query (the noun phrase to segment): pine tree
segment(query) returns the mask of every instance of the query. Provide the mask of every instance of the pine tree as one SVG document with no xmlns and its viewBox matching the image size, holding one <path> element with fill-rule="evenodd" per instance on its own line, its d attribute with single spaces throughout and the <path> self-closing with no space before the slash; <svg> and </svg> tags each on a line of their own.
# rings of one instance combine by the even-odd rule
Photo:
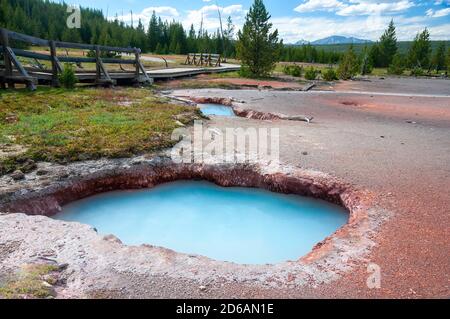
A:
<svg viewBox="0 0 450 319">
<path fill-rule="evenodd" d="M 371 46 L 370 51 L 369 55 L 374 67 L 381 67 L 382 65 L 380 48 L 379 43 L 377 43 Z"/>
<path fill-rule="evenodd" d="M 155 49 L 155 53 L 160 54 L 164 54 L 163 49 L 161 45 L 162 44 L 158 42 L 158 43 Z"/>
<path fill-rule="evenodd" d="M 73 42 L 77 43 L 81 42 L 81 37 L 79 32 L 78 29 L 73 29 L 65 28 L 62 35 L 62 40 L 68 42 Z"/>
<path fill-rule="evenodd" d="M 149 23 L 148 34 L 147 32 L 148 38 L 148 45 L 149 51 L 154 52 L 156 51 L 156 48 L 159 43 L 160 39 L 160 32 L 158 22 L 155 11 L 153 11 L 152 16 Z"/>
<path fill-rule="evenodd" d="M 232 42 L 233 42 L 235 26 L 234 25 L 231 16 L 227 17 L 227 22 L 226 27 L 224 31 L 224 35 L 225 47 L 224 57 L 226 60 L 226 58 L 234 55 Z"/>
<path fill-rule="evenodd" d="M 381 56 L 381 67 L 386 67 L 390 65 L 394 56 L 397 52 L 398 49 L 397 44 L 396 32 L 395 25 L 392 19 L 387 29 L 383 34 L 380 39 L 379 47 Z"/>
<path fill-rule="evenodd" d="M 20 32 L 26 32 L 25 27 L 26 29 L 27 22 L 27 18 L 23 9 L 19 6 L 17 6 L 14 11 L 14 12 L 13 16 L 11 20 L 12 24 L 14 30 L 18 30 Z"/>
<path fill-rule="evenodd" d="M 370 57 L 370 53 L 368 48 L 366 44 L 360 56 L 360 63 L 361 67 L 360 69 L 361 75 L 366 75 L 372 73 L 373 67 L 373 65 Z"/>
<path fill-rule="evenodd" d="M 271 33 L 272 25 L 269 21 L 271 17 L 267 11 L 262 0 L 255 0 L 246 17 L 246 21 L 242 30 L 238 32 L 237 55 L 242 63 L 242 67 L 241 71 L 251 77 L 263 77 L 269 75 L 274 68 L 276 63 L 279 59 L 282 42 L 280 43 L 278 39 L 278 29 Z"/>
<path fill-rule="evenodd" d="M 187 43 L 188 51 L 191 53 L 195 53 L 197 52 L 197 48 L 196 41 L 197 43 L 196 32 L 193 24 L 192 23 L 190 29 L 189 34 L 187 39 Z"/>
<path fill-rule="evenodd" d="M 181 54 L 182 52 L 182 51 L 180 43 L 177 43 L 175 50 L 174 54 L 175 53 L 176 54 Z"/>
<path fill-rule="evenodd" d="M 447 71 L 450 71 L 450 47 L 447 51 L 446 61 L 446 65 Z"/>
<path fill-rule="evenodd" d="M 110 45 L 110 36 L 109 32 L 108 27 L 107 25 L 104 25 L 101 30 L 99 35 L 98 42 L 97 44 L 104 45 Z"/>
<path fill-rule="evenodd" d="M 357 74 L 358 68 L 357 58 L 355 54 L 353 49 L 353 45 L 350 45 L 350 46 L 339 65 L 337 72 L 339 78 L 345 80 L 351 79 L 351 78 Z"/>
<path fill-rule="evenodd" d="M 429 68 L 431 51 L 432 51 L 430 39 L 430 35 L 427 29 L 422 32 L 417 34 L 409 51 L 408 56 L 409 64 L 412 69 L 418 68 L 420 69 L 424 69 Z"/>
<path fill-rule="evenodd" d="M 404 60 L 405 62 L 405 58 L 404 56 L 397 53 L 393 58 L 392 62 L 390 65 L 387 70 L 388 74 L 398 75 L 402 75 L 403 74 L 405 69 L 405 65 Z"/>
<path fill-rule="evenodd" d="M 437 48 L 434 57 L 433 55 L 433 60 L 432 62 L 433 66 L 437 72 L 441 71 L 446 69 L 446 47 L 444 42 L 441 42 Z"/>
</svg>

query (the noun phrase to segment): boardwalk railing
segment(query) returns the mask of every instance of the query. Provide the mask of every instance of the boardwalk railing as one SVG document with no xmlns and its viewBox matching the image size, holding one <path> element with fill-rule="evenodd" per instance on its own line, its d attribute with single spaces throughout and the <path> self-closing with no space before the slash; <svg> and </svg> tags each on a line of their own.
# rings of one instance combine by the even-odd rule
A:
<svg viewBox="0 0 450 319">
<path fill-rule="evenodd" d="M 186 65 L 206 66 L 215 67 L 220 67 L 221 65 L 222 60 L 221 55 L 217 54 L 201 53 L 189 53 L 185 62 Z"/>
<path fill-rule="evenodd" d="M 0 84 L 2 88 L 6 88 L 7 83 L 9 88 L 14 88 L 16 83 L 24 83 L 29 88 L 34 90 L 38 82 L 49 83 L 54 86 L 59 86 L 58 76 L 63 71 L 63 65 L 60 63 L 75 63 L 80 66 L 83 63 L 95 63 L 96 67 L 95 71 L 88 71 L 78 72 L 77 76 L 81 82 L 90 82 L 99 85 L 114 85 L 118 80 L 129 81 L 136 83 L 152 83 L 153 81 L 148 75 L 140 59 L 141 50 L 138 48 L 125 48 L 86 44 L 64 42 L 60 41 L 46 40 L 0 28 L 0 51 L 3 56 L 3 66 L 0 65 Z M 57 48 L 88 50 L 94 53 L 95 57 L 81 57 L 57 56 Z M 29 45 L 33 45 L 49 48 L 49 54 L 38 53 L 34 51 L 15 48 L 10 47 L 11 40 L 23 42 Z M 116 52 L 134 55 L 134 59 L 102 58 L 102 52 Z M 18 57 L 23 57 L 33 59 L 36 63 L 36 67 L 27 68 L 22 65 Z M 109 72 L 104 64 L 120 64 L 121 72 Z M 51 70 L 46 70 L 39 60 L 47 61 L 51 61 Z M 134 71 L 127 71 L 122 68 L 122 64 L 127 64 L 134 65 Z"/>
</svg>

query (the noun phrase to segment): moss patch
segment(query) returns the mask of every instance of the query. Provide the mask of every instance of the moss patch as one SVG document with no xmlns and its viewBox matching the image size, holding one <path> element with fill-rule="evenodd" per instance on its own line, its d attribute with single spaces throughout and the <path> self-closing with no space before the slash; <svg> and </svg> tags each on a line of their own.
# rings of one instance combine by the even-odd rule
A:
<svg viewBox="0 0 450 319">
<path fill-rule="evenodd" d="M 94 159 L 102 157 L 124 157 L 169 147 L 174 144 L 170 139 L 172 131 L 180 125 L 174 119 L 177 115 L 189 113 L 186 123 L 198 116 L 195 109 L 185 106 L 170 104 L 167 100 L 156 97 L 149 89 L 123 88 L 119 89 L 106 89 L 80 88 L 72 90 L 39 88 L 38 92 L 18 91 L 5 91 L 0 94 L 0 149 L 4 150 L 0 159 L 0 175 L 10 172 L 21 167 L 20 164 L 30 159 L 36 161 L 47 161 L 63 163 L 80 160 Z M 25 151 L 19 154 L 13 153 L 9 157 L 6 152 L 13 145 L 20 145 Z"/>
<path fill-rule="evenodd" d="M 9 281 L 5 284 L 0 286 L 0 296 L 9 299 L 32 298 L 41 298 L 41 299 L 56 296 L 52 286 L 57 282 L 56 276 L 52 276 L 52 273 L 58 272 L 59 268 L 56 266 L 44 264 L 33 264 L 24 266 L 19 274 L 18 273 L 17 279 Z"/>
</svg>

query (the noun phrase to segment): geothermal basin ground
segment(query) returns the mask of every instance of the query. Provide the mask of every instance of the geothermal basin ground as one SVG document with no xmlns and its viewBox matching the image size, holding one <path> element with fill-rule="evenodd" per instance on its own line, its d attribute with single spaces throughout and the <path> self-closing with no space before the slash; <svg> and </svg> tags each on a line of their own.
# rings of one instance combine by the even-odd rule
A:
<svg viewBox="0 0 450 319">
<path fill-rule="evenodd" d="M 216 130 L 231 128 L 276 128 L 280 130 L 280 169 L 272 172 L 262 164 L 254 168 L 175 166 L 151 154 L 128 159 L 110 160 L 104 159 L 66 164 L 38 163 L 38 168 L 49 172 L 45 177 L 31 171 L 22 181 L 16 181 L 7 175 L 0 177 L 4 212 L 0 217 L 0 282 L 5 281 L 23 265 L 35 261 L 54 263 L 60 280 L 54 287 L 58 298 L 85 297 L 110 298 L 170 298 L 183 297 L 216 298 L 372 298 L 450 297 L 449 225 L 450 218 L 450 81 L 444 80 L 387 78 L 383 80 L 374 78 L 370 81 L 354 81 L 319 87 L 309 92 L 262 90 L 227 90 L 217 89 L 175 90 L 169 94 L 182 98 L 220 98 L 236 101 L 237 107 L 257 112 L 314 118 L 311 123 L 291 120 L 212 116 L 202 124 Z M 58 211 L 59 205 L 99 191 L 145 187 L 188 177 L 207 180 L 226 186 L 256 186 L 275 191 L 301 193 L 327 199 L 345 206 L 350 212 L 350 223 L 322 242 L 310 253 L 297 260 L 271 265 L 248 266 L 211 260 L 202 256 L 187 255 L 152 245 L 127 246 L 114 236 L 101 236 L 91 226 L 54 220 L 45 216 L 29 216 L 17 213 L 32 210 L 32 214 L 52 216 Z M 373 269 L 378 269 L 380 276 L 379 287 L 367 285 Z M 7 196 L 18 201 L 16 206 L 6 201 Z"/>
</svg>

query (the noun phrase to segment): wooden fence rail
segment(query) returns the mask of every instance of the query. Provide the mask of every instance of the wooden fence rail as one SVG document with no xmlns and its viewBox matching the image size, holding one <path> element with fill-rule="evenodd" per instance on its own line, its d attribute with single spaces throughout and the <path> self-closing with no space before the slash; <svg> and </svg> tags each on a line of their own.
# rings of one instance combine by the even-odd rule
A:
<svg viewBox="0 0 450 319">
<path fill-rule="evenodd" d="M 96 67 L 95 72 L 84 71 L 76 74 L 79 80 L 85 82 L 92 82 L 98 85 L 114 85 L 118 80 L 125 81 L 130 81 L 134 83 L 151 83 L 154 81 L 148 75 L 140 59 L 141 50 L 138 48 L 126 48 L 65 42 L 42 39 L 35 37 L 0 28 L 0 51 L 3 57 L 3 65 L 0 65 L 0 86 L 5 89 L 7 84 L 9 88 L 14 88 L 16 83 L 24 83 L 30 90 L 36 90 L 36 84 L 40 82 L 49 83 L 54 86 L 59 86 L 59 75 L 63 70 L 63 65 L 60 63 L 75 63 L 78 65 L 82 63 L 95 63 Z M 57 48 L 88 50 L 95 53 L 95 57 L 81 57 L 57 56 Z M 23 42 L 29 45 L 34 45 L 44 47 L 48 47 L 50 54 L 46 54 L 10 47 L 11 40 Z M 125 64 L 134 65 L 134 71 L 109 72 L 104 64 L 119 64 L 122 70 L 121 64 Z M 134 59 L 106 58 L 102 58 L 102 52 L 117 52 L 121 53 L 134 54 Z M 23 57 L 33 59 L 37 62 L 38 68 L 27 68 L 23 67 L 18 57 Z M 38 60 L 51 61 L 51 70 L 45 70 Z"/>
</svg>

